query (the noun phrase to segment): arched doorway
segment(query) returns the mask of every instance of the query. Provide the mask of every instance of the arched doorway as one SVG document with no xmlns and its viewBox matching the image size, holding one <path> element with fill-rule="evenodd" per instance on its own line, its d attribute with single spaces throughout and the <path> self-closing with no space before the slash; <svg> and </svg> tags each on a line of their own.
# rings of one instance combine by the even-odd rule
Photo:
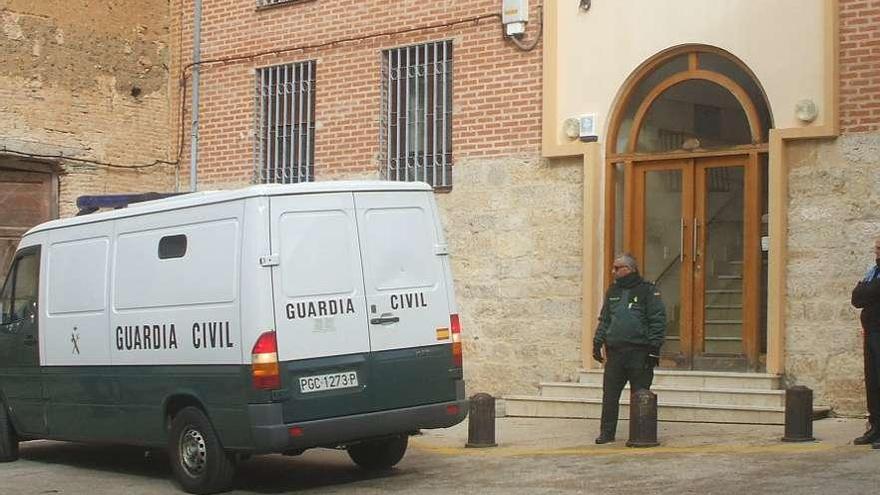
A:
<svg viewBox="0 0 880 495">
<path fill-rule="evenodd" d="M 767 236 L 767 136 L 772 120 L 763 90 L 747 67 L 732 55 L 718 48 L 690 45 L 667 50 L 644 64 L 624 84 L 611 120 L 606 153 L 606 264 L 610 269 L 613 253 L 629 250 L 639 259 L 644 277 L 658 284 L 667 307 L 668 328 L 661 366 L 685 369 L 754 370 L 763 368 L 766 354 L 766 249 L 761 237 Z"/>
</svg>

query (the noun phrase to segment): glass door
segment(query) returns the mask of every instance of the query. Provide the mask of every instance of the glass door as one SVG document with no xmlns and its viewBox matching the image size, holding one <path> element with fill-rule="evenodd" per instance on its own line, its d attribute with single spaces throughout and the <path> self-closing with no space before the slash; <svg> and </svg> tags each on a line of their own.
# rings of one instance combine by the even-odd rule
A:
<svg viewBox="0 0 880 495">
<path fill-rule="evenodd" d="M 753 368 L 758 358 L 757 338 L 760 265 L 758 189 L 748 187 L 756 178 L 751 157 L 723 157 L 707 159 L 689 159 L 639 163 L 634 166 L 630 249 L 641 262 L 642 275 L 655 283 L 662 294 L 667 313 L 667 339 L 662 351 L 662 366 L 668 368 L 695 369 L 743 370 Z"/>
<path fill-rule="evenodd" d="M 692 160 L 677 160 L 655 163 L 638 164 L 635 168 L 634 199 L 637 205 L 633 210 L 632 252 L 640 261 L 642 275 L 645 279 L 653 281 L 662 294 L 667 316 L 667 339 L 662 351 L 664 367 L 690 368 L 693 343 L 692 339 L 693 267 L 692 259 L 693 179 Z"/>
</svg>

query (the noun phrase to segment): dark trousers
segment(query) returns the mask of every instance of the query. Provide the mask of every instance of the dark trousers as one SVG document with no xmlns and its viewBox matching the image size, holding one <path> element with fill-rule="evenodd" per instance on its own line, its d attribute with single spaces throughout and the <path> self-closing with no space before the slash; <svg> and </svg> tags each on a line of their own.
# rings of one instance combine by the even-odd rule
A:
<svg viewBox="0 0 880 495">
<path fill-rule="evenodd" d="M 628 381 L 633 392 L 643 389 L 650 389 L 653 379 L 653 368 L 648 361 L 649 350 L 631 349 L 619 350 L 609 349 L 607 353 L 603 379 L 603 399 L 601 421 L 601 433 L 607 436 L 615 437 L 619 411 L 619 402 L 622 391 Z"/>
<path fill-rule="evenodd" d="M 875 331 L 866 333 L 864 345 L 865 383 L 868 410 L 870 423 L 875 427 L 880 429 L 880 331 Z"/>
</svg>

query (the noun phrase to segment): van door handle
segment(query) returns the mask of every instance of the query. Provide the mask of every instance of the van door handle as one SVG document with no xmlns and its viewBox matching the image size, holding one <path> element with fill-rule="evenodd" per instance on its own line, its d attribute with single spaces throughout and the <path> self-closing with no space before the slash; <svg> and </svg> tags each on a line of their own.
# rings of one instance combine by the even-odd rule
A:
<svg viewBox="0 0 880 495">
<path fill-rule="evenodd" d="M 399 322 L 400 318 L 398 317 L 379 317 L 370 319 L 370 323 L 374 325 L 384 325 Z"/>
</svg>

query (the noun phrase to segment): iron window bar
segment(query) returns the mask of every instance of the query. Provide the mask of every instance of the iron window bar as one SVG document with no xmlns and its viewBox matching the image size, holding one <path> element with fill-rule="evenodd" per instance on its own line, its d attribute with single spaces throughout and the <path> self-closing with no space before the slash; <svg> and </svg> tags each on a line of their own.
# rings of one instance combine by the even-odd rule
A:
<svg viewBox="0 0 880 495">
<path fill-rule="evenodd" d="M 257 135 L 255 141 L 255 181 L 262 183 L 293 183 L 314 181 L 314 137 L 315 125 L 314 118 L 316 61 L 306 61 L 257 69 L 256 82 L 257 113 L 255 127 Z"/>
<path fill-rule="evenodd" d="M 384 154 L 382 172 L 384 179 L 398 181 L 423 181 L 440 190 L 452 188 L 452 145 L 451 141 L 452 85 L 452 40 L 446 40 L 417 45 L 388 49 L 383 52 L 383 105 L 381 138 L 383 142 L 380 148 Z"/>
</svg>

